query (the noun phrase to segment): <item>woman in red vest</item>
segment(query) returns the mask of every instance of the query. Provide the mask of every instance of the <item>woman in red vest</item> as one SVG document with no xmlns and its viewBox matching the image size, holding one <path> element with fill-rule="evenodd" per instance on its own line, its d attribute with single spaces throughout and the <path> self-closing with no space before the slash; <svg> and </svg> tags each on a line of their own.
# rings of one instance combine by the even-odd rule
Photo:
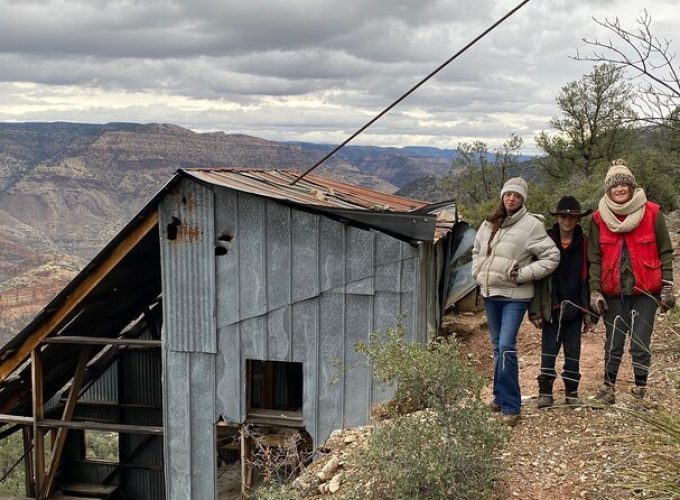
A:
<svg viewBox="0 0 680 500">
<path fill-rule="evenodd" d="M 595 398 L 604 403 L 611 404 L 615 403 L 615 384 L 619 366 L 623 355 L 626 333 L 631 335 L 630 345 L 635 383 L 631 391 L 636 398 L 644 398 L 651 359 L 650 344 L 656 310 L 659 304 L 663 311 L 674 307 L 672 264 L 672 247 L 669 232 L 658 205 L 647 200 L 644 190 L 637 187 L 635 179 L 624 160 L 619 159 L 614 161 L 605 178 L 605 193 L 592 217 L 588 246 L 590 297 L 591 308 L 603 316 L 606 329 L 604 385 Z"/>
</svg>

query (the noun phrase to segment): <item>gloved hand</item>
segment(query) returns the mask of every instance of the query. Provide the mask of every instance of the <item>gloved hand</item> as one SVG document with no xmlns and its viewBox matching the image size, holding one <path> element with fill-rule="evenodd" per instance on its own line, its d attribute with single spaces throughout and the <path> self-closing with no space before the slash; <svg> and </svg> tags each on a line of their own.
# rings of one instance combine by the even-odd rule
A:
<svg viewBox="0 0 680 500">
<path fill-rule="evenodd" d="M 661 293 L 660 307 L 662 312 L 666 312 L 674 307 L 676 302 L 675 296 L 673 294 L 673 288 L 672 284 L 664 284 L 662 288 Z"/>
<path fill-rule="evenodd" d="M 590 313 L 585 313 L 583 320 L 583 326 L 582 333 L 584 334 L 590 332 L 594 332 L 596 326 L 597 316 L 593 317 Z"/>
<path fill-rule="evenodd" d="M 541 317 L 540 314 L 530 314 L 529 317 L 530 322 L 537 328 L 542 328 L 542 326 L 543 322 Z"/>
<path fill-rule="evenodd" d="M 590 307 L 600 315 L 603 316 L 604 312 L 608 310 L 608 307 L 605 299 L 601 292 L 597 290 L 590 292 Z"/>
</svg>

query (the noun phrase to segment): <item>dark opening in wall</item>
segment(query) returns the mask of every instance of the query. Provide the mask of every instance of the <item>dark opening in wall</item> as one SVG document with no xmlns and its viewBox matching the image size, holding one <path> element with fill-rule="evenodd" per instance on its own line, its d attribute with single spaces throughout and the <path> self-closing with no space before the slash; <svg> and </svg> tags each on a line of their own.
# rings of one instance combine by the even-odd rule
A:
<svg viewBox="0 0 680 500">
<path fill-rule="evenodd" d="M 181 221 L 176 217 L 173 216 L 170 223 L 167 224 L 166 231 L 168 240 L 176 240 L 178 231 L 177 228 L 181 225 Z"/>
<path fill-rule="evenodd" d="M 303 399 L 303 374 L 302 363 L 271 361 L 247 360 L 247 385 L 248 409 L 266 409 L 288 411 L 302 411 Z"/>
</svg>

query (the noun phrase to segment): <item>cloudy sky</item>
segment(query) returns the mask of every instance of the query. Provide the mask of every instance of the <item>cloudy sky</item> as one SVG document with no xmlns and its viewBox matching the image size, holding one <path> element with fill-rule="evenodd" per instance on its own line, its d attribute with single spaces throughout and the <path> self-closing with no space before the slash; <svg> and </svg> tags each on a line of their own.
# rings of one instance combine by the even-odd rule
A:
<svg viewBox="0 0 680 500">
<path fill-rule="evenodd" d="M 339 143 L 521 1 L 515 0 L 0 0 L 0 121 L 155 122 L 174 123 L 200 132 L 220 130 L 277 140 Z M 494 148 L 515 131 L 525 139 L 527 153 L 533 148 L 533 138 L 557 111 L 554 100 L 561 86 L 591 71 L 591 64 L 570 59 L 578 49 L 587 50 L 581 39 L 606 35 L 591 18 L 619 18 L 624 26 L 633 28 L 644 7 L 652 15 L 655 34 L 672 38 L 680 16 L 673 0 L 533 0 L 356 139 L 352 143 L 391 146 L 420 145 L 453 148 L 461 141 L 483 140 Z"/>
</svg>

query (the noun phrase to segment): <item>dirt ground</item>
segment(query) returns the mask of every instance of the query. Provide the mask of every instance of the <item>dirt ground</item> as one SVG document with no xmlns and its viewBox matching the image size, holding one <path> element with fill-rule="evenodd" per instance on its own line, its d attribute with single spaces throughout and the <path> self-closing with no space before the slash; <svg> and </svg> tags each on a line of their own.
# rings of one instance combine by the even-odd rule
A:
<svg viewBox="0 0 680 500">
<path fill-rule="evenodd" d="M 518 349 L 520 364 L 520 382 L 522 390 L 522 421 L 512 431 L 512 436 L 501 457 L 505 470 L 498 492 L 499 498 L 547 499 L 554 500 L 631 498 L 624 486 L 616 486 L 622 482 L 621 467 L 632 469 L 641 465 L 629 457 L 633 450 L 622 438 L 645 432 L 637 420 L 624 416 L 614 408 L 603 409 L 590 399 L 602 384 L 603 363 L 604 327 L 600 323 L 595 332 L 584 334 L 582 342 L 580 396 L 586 405 L 576 409 L 565 406 L 563 389 L 560 379 L 555 384 L 555 405 L 548 409 L 536 409 L 536 399 L 538 392 L 536 378 L 539 372 L 540 358 L 540 332 L 527 321 L 520 330 Z M 653 364 L 648 395 L 642 408 L 677 408 L 677 378 L 680 361 L 680 352 L 673 352 L 680 337 L 671 331 L 671 325 L 665 316 L 658 316 L 653 346 Z M 464 353 L 490 380 L 492 373 L 492 359 L 490 343 L 485 335 L 475 335 L 462 344 Z M 617 406 L 636 409 L 642 407 L 630 394 L 629 389 L 634 384 L 630 357 L 626 352 L 617 384 Z M 491 390 L 490 384 L 483 395 L 490 400 Z M 561 354 L 557 362 L 558 372 L 563 363 Z"/>
</svg>

